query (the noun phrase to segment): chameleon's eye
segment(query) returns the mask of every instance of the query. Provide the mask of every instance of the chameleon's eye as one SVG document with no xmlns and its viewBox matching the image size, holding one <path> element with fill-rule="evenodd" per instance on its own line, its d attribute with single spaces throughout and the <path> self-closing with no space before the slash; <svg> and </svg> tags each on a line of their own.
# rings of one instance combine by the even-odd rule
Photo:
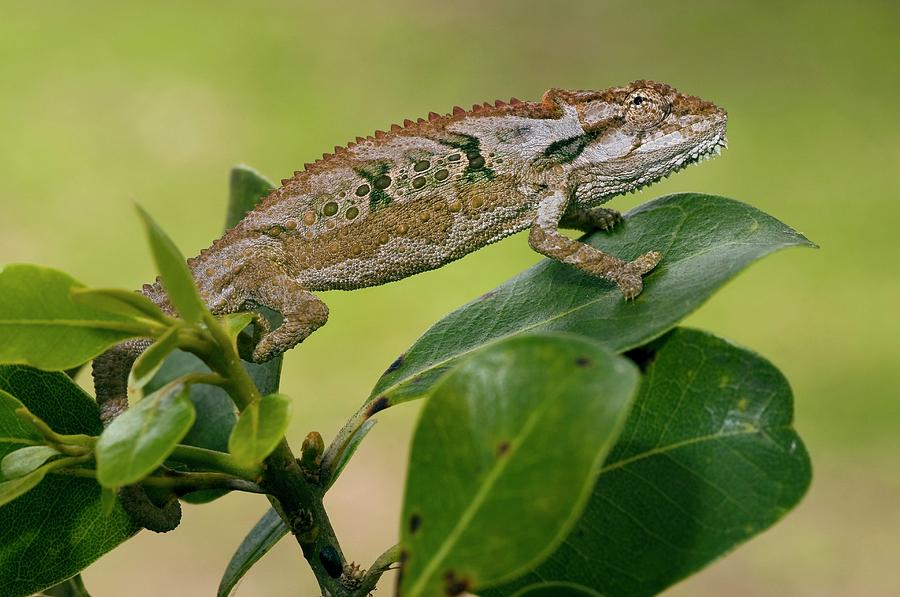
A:
<svg viewBox="0 0 900 597">
<path fill-rule="evenodd" d="M 641 130 L 647 130 L 659 124 L 668 113 L 669 107 L 665 99 L 655 91 L 651 89 L 639 89 L 632 92 L 626 99 L 624 104 L 625 118 L 626 122 L 636 129 Z"/>
</svg>

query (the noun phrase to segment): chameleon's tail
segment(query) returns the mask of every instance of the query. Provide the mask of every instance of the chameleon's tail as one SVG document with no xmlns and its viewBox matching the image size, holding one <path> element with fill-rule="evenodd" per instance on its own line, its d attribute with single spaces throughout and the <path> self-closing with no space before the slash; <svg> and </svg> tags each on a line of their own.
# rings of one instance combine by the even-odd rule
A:
<svg viewBox="0 0 900 597">
<path fill-rule="evenodd" d="M 114 346 L 106 352 L 97 357 L 93 362 L 93 375 L 95 394 L 104 426 L 108 426 L 112 420 L 126 410 L 128 406 L 127 393 L 127 385 L 128 375 L 134 362 L 151 343 L 150 340 L 138 339 L 123 342 Z"/>
</svg>

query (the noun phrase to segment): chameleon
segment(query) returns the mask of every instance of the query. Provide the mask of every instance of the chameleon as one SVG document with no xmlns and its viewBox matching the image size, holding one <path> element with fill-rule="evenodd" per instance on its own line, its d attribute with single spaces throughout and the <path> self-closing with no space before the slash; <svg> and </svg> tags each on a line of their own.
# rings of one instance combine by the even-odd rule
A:
<svg viewBox="0 0 900 597">
<path fill-rule="evenodd" d="M 600 91 L 548 90 L 539 102 L 499 101 L 406 121 L 340 147 L 284 180 L 235 226 L 188 263 L 203 300 L 215 315 L 263 306 L 282 314 L 283 322 L 273 330 L 263 325 L 251 359 L 263 362 L 299 344 L 328 320 L 328 308 L 314 293 L 318 291 L 355 289 L 384 284 L 439 267 L 529 227 L 528 244 L 537 252 L 617 285 L 625 299 L 634 299 L 643 289 L 642 277 L 656 266 L 663 255 L 653 248 L 629 262 L 561 234 L 560 227 L 586 231 L 612 229 L 622 218 L 616 211 L 601 206 L 613 197 L 637 190 L 698 161 L 718 154 L 726 144 L 727 113 L 712 102 L 681 93 L 665 84 L 642 80 Z M 124 386 L 128 368 L 147 343 L 124 343 L 95 360 L 95 386 L 106 421 L 128 406 Z M 166 310 L 173 312 L 160 282 L 143 286 L 143 293 Z"/>
</svg>

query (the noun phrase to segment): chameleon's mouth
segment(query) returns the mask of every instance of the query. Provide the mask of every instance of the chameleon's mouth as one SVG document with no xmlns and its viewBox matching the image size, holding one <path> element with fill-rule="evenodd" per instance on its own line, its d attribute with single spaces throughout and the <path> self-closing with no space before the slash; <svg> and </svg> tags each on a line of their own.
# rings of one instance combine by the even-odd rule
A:
<svg viewBox="0 0 900 597">
<path fill-rule="evenodd" d="M 723 149 L 728 146 L 724 130 L 708 141 L 700 144 L 690 152 L 680 156 L 673 161 L 668 163 L 660 171 L 648 173 L 631 184 L 629 188 L 617 192 L 624 192 L 635 193 L 649 186 L 658 181 L 682 170 L 693 164 L 710 159 L 719 155 Z M 618 194 L 614 192 L 609 195 Z"/>
<path fill-rule="evenodd" d="M 727 139 L 724 132 L 716 137 L 709 143 L 703 144 L 690 153 L 683 156 L 676 161 L 672 168 L 665 176 L 665 178 L 693 164 L 707 160 L 716 157 L 721 153 L 722 149 L 727 148 Z"/>
</svg>

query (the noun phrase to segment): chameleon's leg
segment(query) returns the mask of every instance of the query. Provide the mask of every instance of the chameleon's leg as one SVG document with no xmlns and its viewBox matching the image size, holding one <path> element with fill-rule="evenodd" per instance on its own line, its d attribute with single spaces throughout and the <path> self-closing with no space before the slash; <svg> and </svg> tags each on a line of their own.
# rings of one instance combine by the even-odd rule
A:
<svg viewBox="0 0 900 597">
<path fill-rule="evenodd" d="M 242 301 L 249 301 L 257 303 L 279 312 L 283 318 L 282 324 L 277 328 L 262 335 L 253 352 L 252 359 L 256 362 L 263 362 L 286 351 L 302 341 L 327 321 L 328 315 L 328 308 L 323 302 L 291 278 L 279 271 L 275 272 L 268 268 L 263 276 L 254 276 L 250 284 L 244 284 L 246 290 L 242 297 Z M 261 269 L 247 268 L 258 273 Z"/>
<path fill-rule="evenodd" d="M 565 211 L 563 216 L 559 224 L 560 227 L 565 228 L 579 230 L 583 232 L 590 232 L 598 230 L 605 231 L 609 230 L 622 221 L 622 215 L 616 210 L 603 207 L 597 207 L 590 209 L 577 208 L 569 206 Z"/>
<path fill-rule="evenodd" d="M 566 208 L 567 200 L 563 192 L 557 192 L 541 200 L 529 236 L 529 244 L 533 249 L 542 254 L 575 267 L 587 273 L 616 283 L 626 299 L 635 298 L 641 291 L 643 286 L 641 276 L 654 268 L 661 258 L 661 253 L 654 251 L 649 252 L 630 262 L 626 262 L 581 242 L 567 238 L 559 232 L 558 227 Z"/>
</svg>

